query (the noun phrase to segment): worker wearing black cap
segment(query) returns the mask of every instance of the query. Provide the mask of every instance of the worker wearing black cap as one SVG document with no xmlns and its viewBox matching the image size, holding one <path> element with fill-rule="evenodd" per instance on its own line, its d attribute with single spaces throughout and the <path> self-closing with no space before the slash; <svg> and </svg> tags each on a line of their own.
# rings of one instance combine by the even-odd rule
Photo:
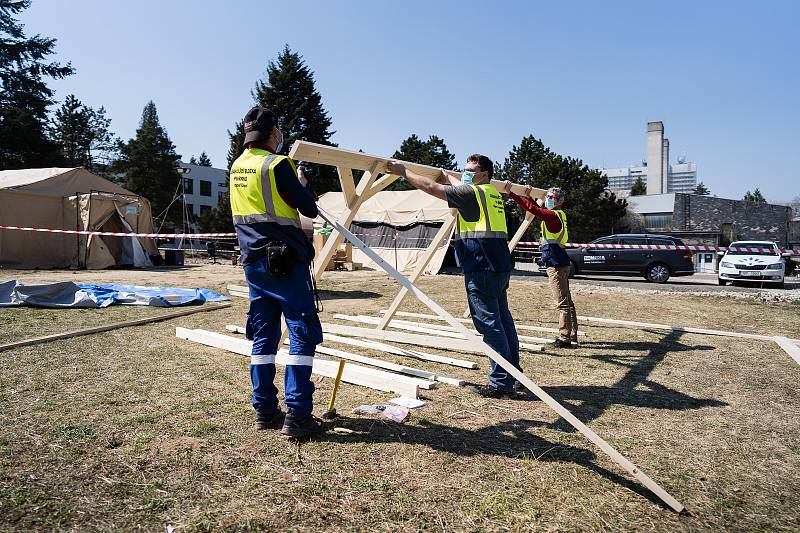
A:
<svg viewBox="0 0 800 533">
<path fill-rule="evenodd" d="M 253 389 L 252 402 L 256 412 L 257 429 L 281 428 L 282 434 L 297 438 L 309 436 L 321 431 L 321 425 L 312 415 L 312 400 L 314 386 L 310 378 L 316 345 L 323 340 L 308 266 L 314 255 L 313 247 L 301 228 L 300 214 L 310 218 L 318 216 L 313 194 L 301 170 L 299 176 L 293 160 L 279 153 L 283 148 L 283 137 L 276 116 L 267 108 L 255 107 L 244 116 L 245 148 L 230 169 L 230 189 L 231 207 L 250 295 L 250 307 L 247 324 L 248 337 L 253 339 L 250 371 Z M 275 384 L 275 360 L 281 335 L 280 320 L 282 314 L 286 323 L 290 341 L 289 358 L 285 370 L 285 394 L 286 414 L 280 409 Z"/>
</svg>

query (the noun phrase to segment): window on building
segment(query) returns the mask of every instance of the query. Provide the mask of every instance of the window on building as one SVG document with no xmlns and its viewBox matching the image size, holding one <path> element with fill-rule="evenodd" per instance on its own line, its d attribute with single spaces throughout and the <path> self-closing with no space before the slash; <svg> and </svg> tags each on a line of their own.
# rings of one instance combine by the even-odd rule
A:
<svg viewBox="0 0 800 533">
<path fill-rule="evenodd" d="M 650 229 L 659 229 L 672 227 L 672 213 L 651 213 L 643 215 L 645 228 Z"/>
<path fill-rule="evenodd" d="M 210 197 L 212 194 L 212 183 L 209 181 L 204 180 L 200 180 L 200 195 Z"/>
<path fill-rule="evenodd" d="M 184 190 L 185 194 L 194 194 L 193 189 L 193 183 L 194 183 L 193 179 L 188 177 L 184 177 Z"/>
<path fill-rule="evenodd" d="M 202 205 L 200 207 L 200 216 L 202 216 L 206 213 L 210 212 L 212 208 L 210 207 L 212 206 Z"/>
<path fill-rule="evenodd" d="M 190 214 L 194 214 L 194 205 L 190 203 L 187 203 L 186 205 L 186 209 Z"/>
</svg>

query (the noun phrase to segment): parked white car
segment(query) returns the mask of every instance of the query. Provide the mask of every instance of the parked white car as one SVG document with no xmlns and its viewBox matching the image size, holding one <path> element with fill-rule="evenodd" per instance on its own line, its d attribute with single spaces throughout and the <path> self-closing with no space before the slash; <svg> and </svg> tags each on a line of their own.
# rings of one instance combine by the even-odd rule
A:
<svg viewBox="0 0 800 533">
<path fill-rule="evenodd" d="M 721 286 L 733 281 L 766 283 L 779 288 L 784 288 L 785 263 L 780 249 L 774 242 L 766 241 L 738 241 L 732 243 L 720 261 L 718 272 L 718 282 Z M 746 250 L 759 247 L 760 251 Z"/>
</svg>

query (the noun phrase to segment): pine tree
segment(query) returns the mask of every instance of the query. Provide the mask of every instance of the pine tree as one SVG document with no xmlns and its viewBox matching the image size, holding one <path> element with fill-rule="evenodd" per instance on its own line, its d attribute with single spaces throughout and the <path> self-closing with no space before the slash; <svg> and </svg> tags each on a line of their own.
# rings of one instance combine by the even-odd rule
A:
<svg viewBox="0 0 800 533">
<path fill-rule="evenodd" d="M 640 175 L 635 181 L 630 191 L 630 195 L 632 196 L 647 195 L 647 189 L 646 185 Z"/>
<path fill-rule="evenodd" d="M 211 161 L 206 152 L 204 151 L 203 150 L 197 160 L 196 164 L 200 166 L 211 167 L 212 165 Z"/>
<path fill-rule="evenodd" d="M 323 108 L 321 96 L 316 90 L 313 72 L 308 67 L 300 54 L 293 51 L 286 45 L 275 61 L 269 61 L 266 72 L 266 79 L 258 80 L 251 94 L 256 105 L 271 109 L 278 118 L 284 138 L 283 154 L 287 154 L 295 140 L 301 139 L 307 141 L 326 145 L 335 146 L 329 139 L 335 132 L 330 130 L 332 122 L 328 114 Z M 312 167 L 308 175 L 313 176 L 313 189 L 319 194 L 332 190 L 340 190 L 338 177 L 333 167 L 313 165 L 306 165 Z M 228 131 L 231 143 L 228 155 L 229 165 L 243 152 L 243 122 L 239 121 L 232 132 Z"/>
<path fill-rule="evenodd" d="M 691 192 L 691 194 L 705 196 L 710 195 L 710 189 L 704 185 L 704 184 L 701 180 Z"/>
<path fill-rule="evenodd" d="M 70 63 L 63 65 L 57 62 L 47 62 L 47 57 L 55 53 L 55 40 L 37 35 L 28 39 L 24 34 L 23 25 L 13 17 L 30 6 L 30 0 L 0 0 L 0 169 L 12 169 L 49 166 L 60 163 L 57 147 L 47 138 L 47 107 L 53 103 L 53 91 L 47 87 L 43 78 L 61 79 L 75 73 Z"/>
<path fill-rule="evenodd" d="M 195 156 L 191 156 L 189 162 L 189 164 L 196 165 L 198 164 L 197 159 L 196 160 Z"/>
<path fill-rule="evenodd" d="M 120 146 L 120 159 L 114 167 L 124 174 L 124 186 L 135 193 L 145 197 L 151 202 L 153 213 L 162 219 L 170 221 L 177 226 L 182 219 L 179 202 L 172 202 L 182 179 L 175 169 L 181 156 L 175 153 L 175 148 L 167 133 L 160 123 L 155 105 L 151 100 L 144 108 L 136 136 Z"/>
<path fill-rule="evenodd" d="M 244 144 L 244 121 L 240 120 L 235 124 L 233 132 L 226 130 L 229 138 L 229 149 L 227 155 L 227 167 L 228 171 L 232 167 L 233 163 L 243 152 L 245 147 Z"/>
<path fill-rule="evenodd" d="M 449 151 L 443 139 L 432 134 L 427 141 L 423 141 L 415 134 L 413 134 L 402 142 L 399 150 L 394 152 L 391 158 L 431 166 L 448 170 L 455 170 L 457 167 L 455 155 Z M 395 181 L 389 188 L 389 190 L 408 190 L 414 188 L 406 182 Z"/>
<path fill-rule="evenodd" d="M 51 137 L 58 147 L 65 165 L 74 167 L 81 166 L 93 171 L 102 170 L 113 160 L 117 152 L 119 142 L 115 135 L 109 131 L 110 120 L 105 117 L 105 110 L 102 106 L 97 111 L 85 105 L 73 95 L 68 95 L 60 108 L 55 112 L 53 121 L 50 127 Z"/>
<path fill-rule="evenodd" d="M 565 191 L 566 197 L 565 209 L 567 213 L 570 238 L 571 242 L 584 242 L 611 233 L 628 231 L 620 224 L 627 211 L 627 202 L 608 190 L 608 178 L 599 171 L 591 169 L 579 159 L 558 155 L 545 146 L 541 140 L 535 138 L 531 135 L 524 138 L 518 147 L 513 147 L 495 179 L 507 180 L 540 188 L 559 187 Z"/>
<path fill-rule="evenodd" d="M 757 203 L 767 203 L 766 199 L 761 192 L 759 188 L 756 188 L 752 194 L 748 190 L 743 200 Z"/>
</svg>

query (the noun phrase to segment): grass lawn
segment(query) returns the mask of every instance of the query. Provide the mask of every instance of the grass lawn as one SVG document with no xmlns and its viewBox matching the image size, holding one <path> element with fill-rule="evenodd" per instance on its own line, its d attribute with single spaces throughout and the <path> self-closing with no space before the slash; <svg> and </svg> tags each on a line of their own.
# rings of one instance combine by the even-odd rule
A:
<svg viewBox="0 0 800 533">
<path fill-rule="evenodd" d="M 381 417 L 349 414 L 356 405 L 386 401 L 394 396 L 344 383 L 339 392 L 337 426 L 349 428 L 353 434 L 329 433 L 311 442 L 295 443 L 273 432 L 254 431 L 247 358 L 174 338 L 175 325 L 224 332 L 224 325 L 243 324 L 247 300 L 235 298 L 231 308 L 0 353 L 0 530 L 51 529 L 181 531 L 229 530 L 648 531 L 800 531 L 800 421 L 800 367 L 774 343 L 664 331 L 588 325 L 581 349 L 523 353 L 524 372 L 686 506 L 688 515 L 675 515 L 538 400 L 484 400 L 447 384 L 422 394 L 429 403 L 400 426 Z M 583 293 L 575 295 L 578 314 L 788 336 L 800 339 L 800 305 L 674 295 Z M 0 343 L 168 312 L 155 308 L 114 307 L 103 310 L 0 309 Z M 154 272 L 5 272 L 20 281 L 75 280 L 223 288 L 226 283 L 243 284 L 242 271 L 231 266 L 207 265 Z M 374 314 L 388 306 L 399 287 L 382 273 L 328 273 L 322 283 L 326 321 L 335 313 Z M 511 308 L 517 322 L 553 326 L 556 318 L 544 285 L 512 280 Z M 454 314 L 466 307 L 461 276 L 438 276 L 424 278 L 419 286 Z M 487 360 L 467 354 L 455 356 L 482 362 L 479 370 L 460 369 L 331 344 L 335 347 L 482 383 Z M 315 378 L 317 413 L 323 412 L 332 387 L 332 379 Z M 408 299 L 403 310 L 426 312 L 420 303 Z"/>
</svg>

